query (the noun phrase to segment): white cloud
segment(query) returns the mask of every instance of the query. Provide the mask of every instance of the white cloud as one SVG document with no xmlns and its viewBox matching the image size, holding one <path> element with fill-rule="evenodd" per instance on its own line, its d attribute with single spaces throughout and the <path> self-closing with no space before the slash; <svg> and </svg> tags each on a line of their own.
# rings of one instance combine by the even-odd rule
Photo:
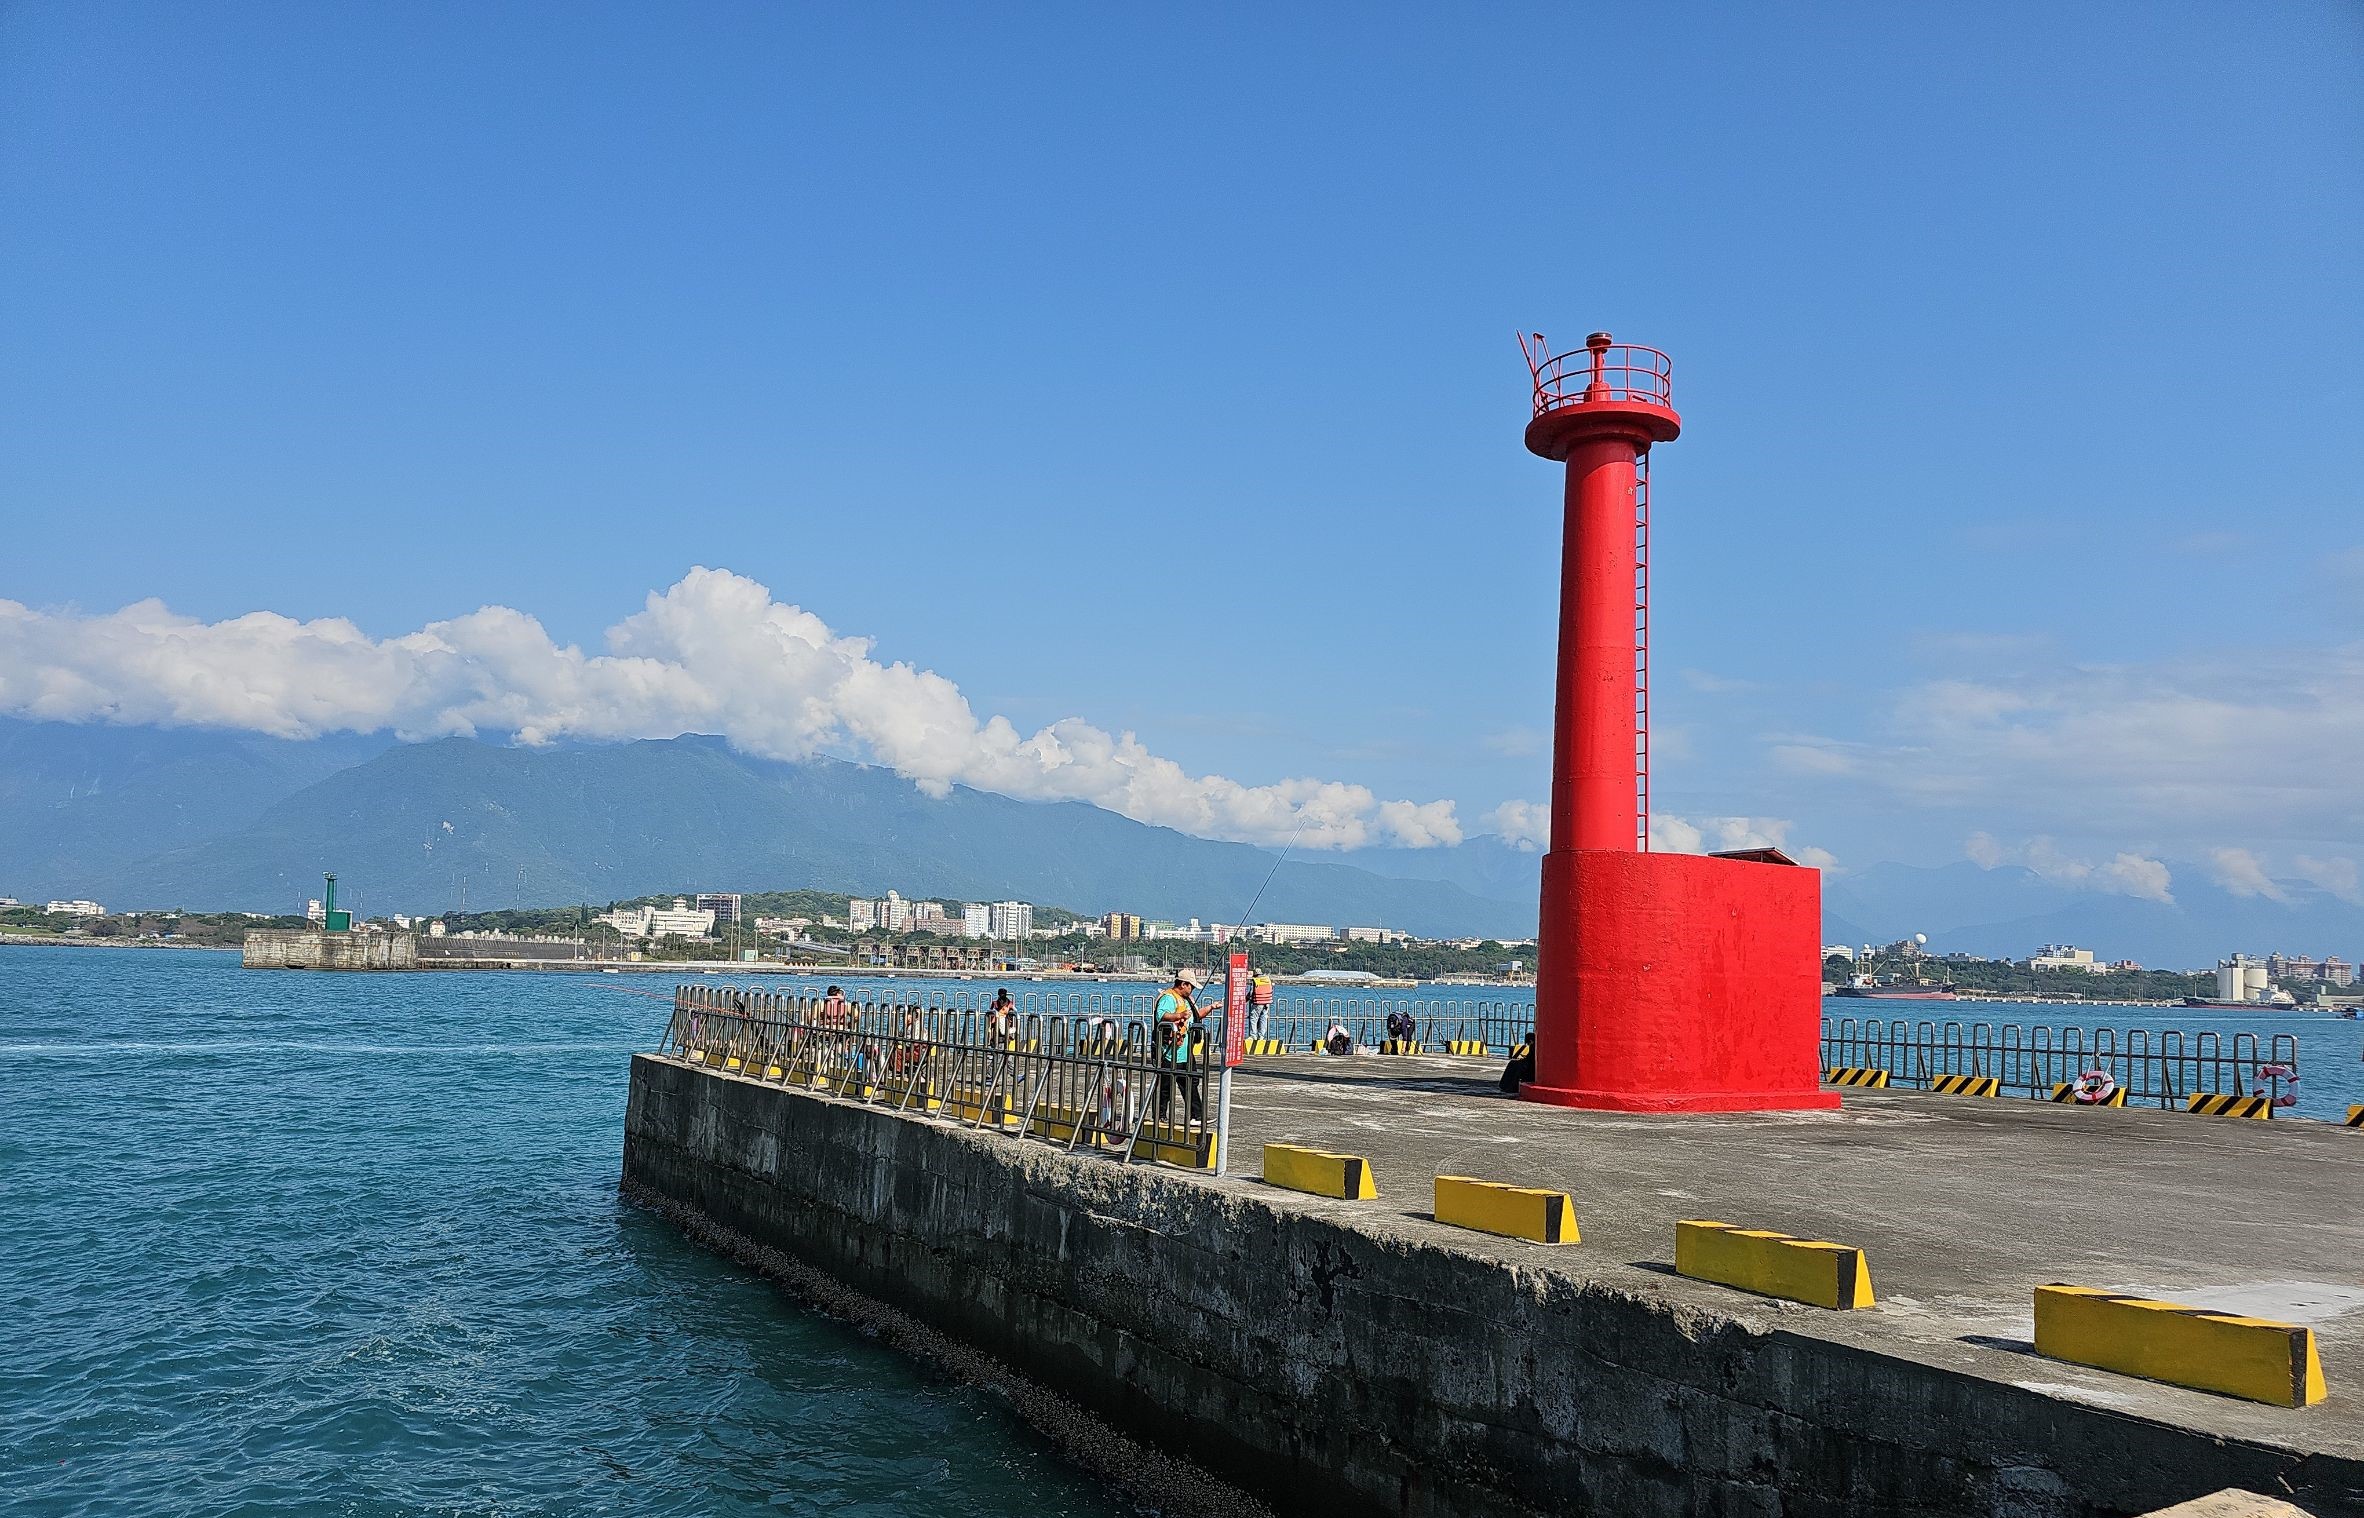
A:
<svg viewBox="0 0 2364 1518">
<path fill-rule="evenodd" d="M 2220 847 L 2209 851 L 2211 879 L 2237 897 L 2260 897 L 2277 902 L 2288 903 L 2288 893 L 2269 877 L 2262 861 L 2250 850 L 2234 847 Z"/>
<path fill-rule="evenodd" d="M 534 617 L 492 606 L 394 638 L 373 640 L 343 618 L 301 622 L 265 611 L 207 624 L 146 600 L 105 615 L 42 611 L 0 599 L 0 711 L 42 720 L 229 727 L 296 739 L 336 731 L 390 731 L 406 739 L 487 733 L 535 746 L 564 738 L 611 740 L 713 731 L 756 756 L 800 760 L 825 749 L 851 748 L 940 796 L 956 783 L 1027 799 L 1080 800 L 1196 835 L 1329 850 L 1384 843 L 1427 848 L 1461 841 L 1453 802 L 1382 800 L 1364 786 L 1305 778 L 1252 787 L 1217 775 L 1193 775 L 1139 742 L 1071 717 L 1024 735 L 999 715 L 979 719 L 954 683 L 930 671 L 871 659 L 868 639 L 842 635 L 753 580 L 699 567 L 608 631 L 604 655 L 556 644 Z"/>
<path fill-rule="evenodd" d="M 2358 861 L 2348 857 L 2317 858 L 2302 854 L 2293 859 L 2293 870 L 2300 878 L 2353 905 L 2364 906 L 2364 889 L 2360 889 Z"/>
<path fill-rule="evenodd" d="M 2130 851 L 2119 851 L 2106 860 L 2091 861 L 2066 854 L 2048 836 L 2035 836 L 2018 845 L 2007 845 L 1985 832 L 1973 832 L 1965 841 L 1965 855 L 1982 868 L 1993 869 L 2005 864 L 2020 864 L 2052 883 L 2172 904 L 2172 874 L 2163 861 Z"/>
<path fill-rule="evenodd" d="M 2154 666 L 2048 666 L 2023 678 L 1932 681 L 1899 692 L 1890 703 L 1879 743 L 1792 736 L 1775 739 L 1775 757 L 1784 769 L 1803 777 L 1840 776 L 1876 786 L 1911 805 L 1973 807 L 1986 817 L 2010 816 L 2016 832 L 2135 837 L 2197 852 L 2228 836 L 2305 845 L 2364 834 L 2364 644 L 2231 653 Z"/>
<path fill-rule="evenodd" d="M 1547 804 L 1516 800 L 1503 803 L 1488 814 L 1485 820 L 1506 841 L 1530 852 L 1547 848 L 1549 840 L 1549 809 Z"/>
</svg>

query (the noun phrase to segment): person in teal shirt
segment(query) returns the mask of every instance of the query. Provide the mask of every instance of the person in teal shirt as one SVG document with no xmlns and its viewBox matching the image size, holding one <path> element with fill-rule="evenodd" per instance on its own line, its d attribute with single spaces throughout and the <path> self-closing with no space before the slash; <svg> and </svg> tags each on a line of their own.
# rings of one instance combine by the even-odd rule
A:
<svg viewBox="0 0 2364 1518">
<path fill-rule="evenodd" d="M 1199 984 L 1196 973 L 1186 968 L 1178 971 L 1172 986 L 1160 994 L 1156 1004 L 1156 1030 L 1160 1069 L 1157 1101 L 1161 1121 L 1171 1122 L 1170 1111 L 1176 1086 L 1183 1090 L 1189 1120 L 1195 1123 L 1204 1119 L 1204 1076 L 1190 1071 L 1192 1040 L 1203 1012 L 1195 1005 L 1194 994 Z"/>
</svg>

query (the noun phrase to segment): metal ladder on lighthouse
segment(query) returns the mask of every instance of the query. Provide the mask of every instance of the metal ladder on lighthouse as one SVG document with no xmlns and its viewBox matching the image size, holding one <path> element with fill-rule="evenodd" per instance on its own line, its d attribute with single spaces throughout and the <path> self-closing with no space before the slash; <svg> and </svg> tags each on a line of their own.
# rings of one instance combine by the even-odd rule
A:
<svg viewBox="0 0 2364 1518">
<path fill-rule="evenodd" d="M 1635 652 L 1637 851 L 1650 850 L 1649 660 L 1649 452 L 1645 449 L 1637 460 L 1635 496 Z"/>
</svg>

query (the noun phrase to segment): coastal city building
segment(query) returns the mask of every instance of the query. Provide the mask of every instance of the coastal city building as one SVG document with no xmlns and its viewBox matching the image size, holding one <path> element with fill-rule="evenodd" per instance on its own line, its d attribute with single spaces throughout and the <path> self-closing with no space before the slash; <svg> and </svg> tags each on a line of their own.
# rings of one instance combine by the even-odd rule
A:
<svg viewBox="0 0 2364 1518">
<path fill-rule="evenodd" d="M 306 900 L 304 914 L 307 920 L 316 924 L 325 924 L 325 906 L 321 899 L 314 898 Z"/>
<path fill-rule="evenodd" d="M 2063 944 L 2047 944 L 2028 958 L 2027 965 L 2032 970 L 2056 970 L 2079 971 L 2097 974 L 2109 973 L 2111 966 L 2097 960 L 2092 951 Z"/>
<path fill-rule="evenodd" d="M 2338 955 L 2332 955 L 2321 959 L 2276 953 L 2267 955 L 2266 964 L 2269 977 L 2276 983 L 2286 985 L 2299 982 L 2319 982 L 2343 986 L 2353 984 L 2355 975 L 2354 967 Z"/>
<path fill-rule="evenodd" d="M 1379 927 L 1349 927 L 1344 930 L 1344 936 L 1348 941 L 1384 945 L 1409 943 L 1412 936 L 1406 932 Z"/>
<path fill-rule="evenodd" d="M 1821 949 L 1821 955 L 1826 960 L 1835 957 L 1855 962 L 1857 950 L 1852 946 L 1843 943 L 1824 945 Z"/>
<path fill-rule="evenodd" d="M 1017 940 L 1031 936 L 1033 929 L 1033 908 L 1031 904 L 1017 901 L 1004 901 L 988 904 L 989 936 L 997 940 Z"/>
<path fill-rule="evenodd" d="M 616 909 L 595 919 L 629 938 L 706 937 L 714 928 L 715 916 L 712 910 L 693 908 L 685 898 L 675 898 L 670 908 L 646 906 Z"/>
<path fill-rule="evenodd" d="M 847 927 L 850 931 L 858 933 L 874 929 L 892 932 L 906 932 L 912 929 L 912 904 L 894 890 L 890 890 L 880 899 L 855 898 L 848 903 Z"/>
<path fill-rule="evenodd" d="M 1100 920 L 1108 938 L 1117 941 L 1138 941 L 1144 936 L 1144 920 L 1137 914 L 1111 911 Z"/>
<path fill-rule="evenodd" d="M 722 925 L 737 925 L 742 919 L 742 896 L 737 893 L 702 893 L 695 896 L 692 905 L 695 909 L 713 912 L 715 922 Z"/>
<path fill-rule="evenodd" d="M 983 938 L 991 935 L 991 908 L 984 903 L 971 903 L 963 906 L 962 921 L 962 935 L 971 938 Z"/>
<path fill-rule="evenodd" d="M 1252 932 L 1258 941 L 1270 944 L 1303 944 L 1332 942 L 1338 937 L 1336 931 L 1332 926 L 1269 922 L 1258 925 Z"/>
<path fill-rule="evenodd" d="M 79 918 L 106 916 L 105 909 L 99 903 L 85 899 L 71 900 L 54 900 L 47 902 L 43 910 L 48 914 Z"/>
</svg>

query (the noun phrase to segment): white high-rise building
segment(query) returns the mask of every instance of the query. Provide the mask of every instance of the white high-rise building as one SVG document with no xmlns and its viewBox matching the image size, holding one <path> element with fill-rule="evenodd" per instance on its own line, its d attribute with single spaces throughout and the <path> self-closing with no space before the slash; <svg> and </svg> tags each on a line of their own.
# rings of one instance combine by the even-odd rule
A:
<svg viewBox="0 0 2364 1518">
<path fill-rule="evenodd" d="M 962 932 L 965 937 L 976 939 L 991 937 L 991 908 L 985 903 L 969 903 L 962 907 Z"/>
<path fill-rule="evenodd" d="M 1028 938 L 1032 932 L 1032 907 L 1029 903 L 1014 901 L 990 903 L 988 917 L 989 936 L 996 940 L 1018 940 Z"/>
</svg>

